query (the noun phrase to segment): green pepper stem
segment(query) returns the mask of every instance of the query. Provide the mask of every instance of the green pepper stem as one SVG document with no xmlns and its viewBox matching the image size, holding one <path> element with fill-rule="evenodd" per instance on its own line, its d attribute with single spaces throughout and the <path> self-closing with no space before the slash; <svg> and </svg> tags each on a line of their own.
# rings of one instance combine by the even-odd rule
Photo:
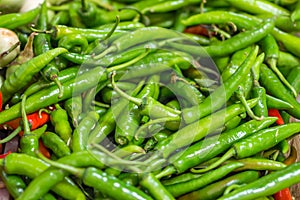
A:
<svg viewBox="0 0 300 200">
<path fill-rule="evenodd" d="M 237 97 L 241 102 L 245 108 L 247 113 L 252 119 L 259 120 L 263 120 L 264 118 L 264 116 L 259 117 L 255 115 L 248 104 L 246 99 L 243 93 L 243 90 L 241 86 L 239 86 L 239 87 L 235 92 Z"/>
<path fill-rule="evenodd" d="M 105 108 L 109 108 L 110 106 L 111 105 L 107 104 L 93 100 L 92 103 L 97 106 Z"/>
<path fill-rule="evenodd" d="M 118 87 L 115 82 L 114 77 L 116 74 L 116 73 L 114 70 L 111 75 L 111 83 L 114 90 L 120 95 L 126 99 L 130 101 L 139 106 L 141 106 L 143 102 L 142 99 L 136 98 L 129 95 L 124 92 L 119 88 Z"/>
<path fill-rule="evenodd" d="M 31 30 L 37 33 L 42 33 L 49 34 L 53 34 L 54 32 L 54 30 L 42 30 L 36 29 L 32 27 L 30 27 Z"/>
<path fill-rule="evenodd" d="M 112 36 L 112 35 L 115 31 L 120 22 L 120 18 L 117 14 L 116 19 L 116 21 L 114 25 L 110 31 L 105 37 L 104 40 L 106 40 Z"/>
<path fill-rule="evenodd" d="M 159 123 L 174 121 L 180 121 L 180 116 L 176 116 L 178 117 L 170 117 L 160 118 L 152 120 L 151 120 L 148 122 L 144 124 L 139 128 L 135 134 L 135 139 L 138 140 L 139 140 L 139 137 L 142 131 L 143 131 L 148 127 L 151 125 Z"/>
<path fill-rule="evenodd" d="M 133 153 L 140 153 L 145 154 L 145 150 L 141 147 L 137 145 L 128 145 L 124 147 L 113 152 L 113 154 L 117 156 L 118 157 L 124 157 L 129 156 Z"/>
<path fill-rule="evenodd" d="M 203 173 L 213 169 L 217 167 L 227 160 L 235 155 L 236 153 L 234 148 L 229 149 L 219 160 L 218 160 L 212 164 L 207 167 L 203 169 L 197 169 L 193 168 L 192 167 L 191 172 L 196 173 Z"/>
<path fill-rule="evenodd" d="M 149 54 L 150 50 L 149 48 L 146 48 L 146 51 L 133 59 L 130 60 L 130 61 L 117 65 L 114 66 L 107 69 L 108 72 L 110 72 L 122 69 L 132 65 L 142 59 Z"/>
<path fill-rule="evenodd" d="M 140 17 L 142 19 L 142 23 L 146 25 L 147 26 L 151 25 L 150 24 L 150 20 L 148 16 L 147 16 L 141 11 L 135 8 L 131 7 L 122 7 L 124 8 L 120 8 L 119 11 L 126 10 L 132 10 L 136 12 L 137 12 L 138 16 L 133 19 L 133 22 L 135 22 L 139 21 Z"/>
<path fill-rule="evenodd" d="M 231 192 L 236 189 L 241 187 L 243 185 L 234 184 L 229 186 L 225 189 L 225 190 L 223 194 L 224 195 L 225 195 Z"/>
<path fill-rule="evenodd" d="M 270 67 L 282 82 L 289 90 L 291 90 L 292 93 L 296 98 L 298 95 L 295 89 L 286 79 L 279 70 L 276 66 L 277 61 L 278 60 L 271 58 L 267 60 L 267 64 L 268 63 Z"/>
<path fill-rule="evenodd" d="M 47 158 L 40 152 L 36 152 L 37 157 L 41 159 L 52 166 L 65 170 L 73 174 L 78 177 L 82 177 L 84 173 L 85 170 L 80 168 L 78 168 L 64 164 L 56 162 L 56 161 L 51 160 Z"/>
<path fill-rule="evenodd" d="M 30 127 L 29 123 L 27 119 L 27 114 L 25 109 L 25 105 L 27 96 L 25 94 L 22 98 L 21 105 L 21 111 L 23 123 L 23 126 L 24 134 L 30 134 Z"/>
<path fill-rule="evenodd" d="M 1 141 L 0 139 L 0 144 L 2 144 L 8 142 L 12 139 L 17 135 L 18 135 L 18 134 L 22 129 L 22 127 L 20 126 L 18 127 L 11 133 L 5 138 L 4 137 Z"/>
<path fill-rule="evenodd" d="M 176 173 L 177 170 L 176 169 L 174 166 L 170 165 L 170 166 L 165 167 L 161 172 L 155 175 L 157 179 L 161 179 L 162 178 L 173 174 Z"/>
<path fill-rule="evenodd" d="M 58 78 L 57 76 L 56 78 L 52 79 L 53 83 L 54 81 L 55 83 L 58 87 L 59 91 L 58 98 L 62 98 L 63 96 L 63 88 L 61 83 Z"/>
<path fill-rule="evenodd" d="M 104 57 L 106 55 L 110 53 L 112 53 L 118 50 L 116 46 L 113 45 L 109 47 L 101 53 L 93 57 L 94 60 L 97 60 Z"/>
<path fill-rule="evenodd" d="M 125 160 L 119 157 L 113 153 L 109 151 L 101 145 L 93 143 L 90 144 L 90 145 L 96 148 L 115 160 L 117 164 L 129 165 L 128 166 L 129 168 L 136 172 L 140 172 L 141 170 L 132 165 L 147 165 L 146 163 L 137 161 L 131 161 Z"/>
</svg>

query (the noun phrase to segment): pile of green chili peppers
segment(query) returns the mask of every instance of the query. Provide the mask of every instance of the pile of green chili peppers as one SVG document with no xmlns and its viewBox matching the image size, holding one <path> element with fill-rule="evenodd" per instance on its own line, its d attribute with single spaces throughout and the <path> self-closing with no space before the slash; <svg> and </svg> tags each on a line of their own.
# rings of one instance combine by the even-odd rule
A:
<svg viewBox="0 0 300 200">
<path fill-rule="evenodd" d="M 300 123 L 293 119 L 300 119 L 300 103 L 296 100 L 300 90 L 300 37 L 296 35 L 300 30 L 300 1 L 294 0 L 98 0 L 76 0 L 66 1 L 47 0 L 42 4 L 28 12 L 0 14 L 0 28 L 9 29 L 17 34 L 19 42 L 0 55 L 1 61 L 16 48 L 20 48 L 20 54 L 0 70 L 0 130 L 0 178 L 13 200 L 50 200 L 54 199 L 87 200 L 109 199 L 208 200 L 242 200 L 293 199 L 289 187 L 300 183 L 300 164 L 297 160 L 297 151 L 291 142 L 300 130 Z M 17 143 L 12 149 L 11 142 Z"/>
</svg>

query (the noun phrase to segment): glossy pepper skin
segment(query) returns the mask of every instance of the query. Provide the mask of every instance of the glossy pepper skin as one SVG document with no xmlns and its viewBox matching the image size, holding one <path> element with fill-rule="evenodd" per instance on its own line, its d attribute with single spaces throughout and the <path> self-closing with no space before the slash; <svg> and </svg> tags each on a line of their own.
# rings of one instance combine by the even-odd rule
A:
<svg viewBox="0 0 300 200">
<path fill-rule="evenodd" d="M 242 139 L 247 137 L 254 133 L 267 127 L 274 123 L 278 118 L 273 118 L 269 117 L 271 118 L 266 118 L 260 121 L 254 120 L 244 123 L 237 127 L 231 130 L 225 132 L 220 135 L 213 136 L 208 138 L 204 141 L 200 141 L 192 145 L 183 152 L 179 152 L 171 156 L 169 159 L 173 166 L 169 167 L 173 169 L 171 173 L 181 173 L 206 161 L 214 157 L 230 148 L 234 144 Z M 168 171 L 167 167 L 162 171 Z"/>
<path fill-rule="evenodd" d="M 220 108 L 226 103 L 236 90 L 242 81 L 244 77 L 248 74 L 251 68 L 253 63 L 254 63 L 258 53 L 258 47 L 256 46 L 251 52 L 243 63 L 234 74 L 228 79 L 225 82 L 206 98 L 205 98 L 203 102 L 197 106 L 194 106 L 190 108 L 186 108 L 182 110 L 182 114 L 184 121 L 188 124 L 198 119 L 208 115 L 214 111 L 215 110 Z M 212 105 L 212 101 L 213 103 L 214 101 L 213 106 Z"/>
<path fill-rule="evenodd" d="M 130 199 L 134 200 L 136 199 L 151 200 L 152 198 L 137 188 L 134 187 L 126 184 L 115 177 L 107 174 L 95 168 L 86 168 L 83 174 L 82 179 L 83 181 L 86 185 L 94 187 L 100 191 L 104 194 L 108 195 L 113 198 L 120 199 L 126 199 L 130 200 Z"/>
<path fill-rule="evenodd" d="M 55 110 L 52 111 L 50 115 L 50 120 L 55 129 L 55 133 L 59 135 L 64 142 L 68 145 L 70 144 L 72 135 L 72 128 L 69 122 L 68 117 L 67 111 L 64 109 L 58 104 L 55 105 Z"/>
<path fill-rule="evenodd" d="M 168 191 L 175 197 L 177 197 L 182 196 L 182 195 L 199 189 L 206 186 L 207 185 L 224 177 L 234 170 L 238 168 L 243 166 L 243 163 L 235 162 L 228 164 L 221 167 L 213 171 L 204 174 L 203 173 L 201 177 L 175 184 L 165 186 Z"/>
<path fill-rule="evenodd" d="M 3 96 L 3 103 L 5 103 L 11 98 L 14 93 L 24 88 L 32 79 L 35 74 L 36 74 L 46 65 L 52 60 L 59 55 L 67 52 L 67 50 L 63 48 L 56 48 L 51 50 L 50 50 L 45 53 L 35 57 L 29 61 L 20 65 L 20 67 L 11 75 L 5 80 L 1 89 Z"/>
<path fill-rule="evenodd" d="M 180 200 L 190 200 L 203 199 L 212 200 L 216 199 L 221 196 L 227 187 L 234 184 L 243 184 L 247 183 L 248 184 L 258 179 L 259 177 L 259 172 L 255 171 L 245 171 L 228 177 L 224 179 L 206 186 L 206 187 L 203 188 L 193 192 L 189 193 L 178 198 Z"/>
<path fill-rule="evenodd" d="M 16 153 L 11 153 L 11 154 L 0 161 L 6 173 L 9 174 L 25 175 L 33 179 L 33 178 L 37 177 L 45 170 L 50 166 L 43 161 L 42 160 L 35 157 L 24 154 Z M 79 188 L 72 184 L 66 181 L 64 181 L 57 184 L 52 188 L 54 192 L 67 199 L 76 199 L 76 197 L 81 196 L 85 197 L 84 196 L 84 195 Z"/>
<path fill-rule="evenodd" d="M 20 26 L 25 25 L 33 21 L 40 11 L 40 7 L 38 7 L 36 8 L 31 10 L 24 13 L 13 13 L 2 15 L 0 18 L 0 27 L 8 28 L 10 29 L 14 29 Z"/>
<path fill-rule="evenodd" d="M 277 192 L 292 185 L 297 183 L 300 177 L 300 163 L 295 163 L 281 170 L 274 172 L 262 177 L 255 181 L 239 188 L 232 192 L 218 199 L 219 200 L 225 200 L 243 199 L 248 200 L 264 196 L 272 195 Z"/>
<path fill-rule="evenodd" d="M 294 107 L 286 110 L 288 113 L 296 118 L 300 118 L 300 105 L 297 101 L 296 99 L 290 92 L 281 82 L 274 72 L 265 65 L 261 65 L 260 77 L 261 75 L 260 81 L 261 85 L 265 88 L 267 92 L 275 97 L 276 97 L 289 103 Z"/>
</svg>

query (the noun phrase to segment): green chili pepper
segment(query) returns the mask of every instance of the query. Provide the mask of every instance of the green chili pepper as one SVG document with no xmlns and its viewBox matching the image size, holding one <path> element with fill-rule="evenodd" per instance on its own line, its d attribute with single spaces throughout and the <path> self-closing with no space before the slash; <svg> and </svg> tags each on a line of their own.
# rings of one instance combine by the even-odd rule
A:
<svg viewBox="0 0 300 200">
<path fill-rule="evenodd" d="M 198 14 L 193 15 L 186 19 L 182 20 L 183 25 L 189 26 L 201 24 L 227 24 L 225 23 L 231 22 L 235 25 L 240 29 L 244 28 L 249 29 L 250 29 L 255 21 L 254 19 L 254 22 L 249 20 L 249 18 L 252 19 L 251 16 L 245 15 L 230 11 L 215 10 L 211 11 Z"/>
<path fill-rule="evenodd" d="M 88 45 L 88 42 L 86 38 L 83 35 L 79 34 L 72 34 L 64 36 L 63 37 L 59 39 L 58 46 L 61 47 L 68 49 L 71 52 L 77 51 L 77 49 L 75 48 L 79 47 L 80 52 L 76 52 L 79 53 L 83 52 L 87 49 Z"/>
<path fill-rule="evenodd" d="M 42 90 L 32 95 L 27 99 L 25 107 L 27 113 L 35 112 L 40 109 L 51 105 L 63 100 L 71 98 L 73 95 L 77 95 L 84 91 L 97 85 L 102 79 L 106 80 L 108 76 L 104 73 L 104 69 L 100 68 L 95 68 L 91 70 L 78 76 L 77 76 L 75 80 L 71 80 L 63 83 L 63 89 L 64 93 L 62 97 L 58 99 L 59 91 L 56 85 L 50 87 Z M 20 103 L 18 103 L 6 110 L 0 112 L 0 116 L 2 115 L 6 117 L 0 117 L 0 124 L 1 124 L 21 116 L 19 112 L 20 108 Z M 38 100 L 39 104 L 35 104 Z"/>
<path fill-rule="evenodd" d="M 291 90 L 295 97 L 298 95 L 295 90 L 282 74 L 277 67 L 277 61 L 279 57 L 279 48 L 275 39 L 271 34 L 268 34 L 261 42 L 262 49 L 264 52 L 266 56 L 265 59 L 269 66 L 283 83 L 284 83 L 285 86 Z"/>
<path fill-rule="evenodd" d="M 33 178 L 38 177 L 40 173 L 41 173 L 49 167 L 49 165 L 43 161 L 35 157 L 30 156 L 25 154 L 15 153 L 11 153 L 11 154 L 7 156 L 4 160 L 1 160 L 1 165 L 3 166 L 6 173 L 9 174 L 25 175 L 31 178 Z M 64 198 L 69 199 L 76 199 L 77 197 L 80 199 L 85 197 L 79 188 L 69 183 L 69 182 L 64 181 L 60 183 L 59 183 L 52 188 L 53 191 L 58 194 Z"/>
<path fill-rule="evenodd" d="M 171 108 L 164 105 L 155 99 L 149 96 L 146 96 L 148 97 L 142 99 L 130 96 L 118 88 L 114 80 L 115 73 L 113 73 L 112 76 L 112 85 L 114 89 L 115 90 L 123 97 L 124 97 L 135 104 L 139 106 L 141 110 L 139 114 L 150 116 L 154 119 L 163 118 L 170 118 L 175 120 L 173 121 L 180 121 L 179 117 L 180 111 L 172 109 Z"/>
<path fill-rule="evenodd" d="M 274 21 L 270 20 L 266 20 L 266 21 L 253 30 L 248 30 L 237 35 L 218 44 L 205 47 L 204 48 L 209 55 L 214 57 L 221 56 L 225 56 L 230 54 L 236 51 L 246 47 L 259 41 L 267 35 L 274 27 Z"/>
<path fill-rule="evenodd" d="M 28 87 L 26 89 L 23 93 L 23 95 L 29 96 L 45 88 L 52 86 L 56 84 L 55 82 L 50 82 L 46 81 L 43 79 L 42 79 L 32 84 Z M 58 82 L 59 81 L 62 83 L 74 78 L 80 73 L 80 72 L 77 67 L 68 67 L 67 69 L 60 71 L 58 78 Z"/>
<path fill-rule="evenodd" d="M 218 182 L 214 183 L 213 183 L 199 190 L 189 193 L 178 198 L 179 200 L 183 200 L 190 199 L 188 200 L 201 199 L 212 200 L 217 198 L 221 196 L 227 187 L 234 184 L 240 184 L 251 183 L 251 182 L 259 179 L 259 172 L 255 171 L 245 171 L 228 177 Z"/>
<path fill-rule="evenodd" d="M 26 187 L 26 185 L 22 178 L 20 176 L 16 175 L 8 175 L 3 169 L 2 171 L 1 169 L 0 174 L 1 179 L 5 185 L 6 189 L 8 190 L 10 195 L 14 198 L 16 198 L 20 196 L 24 191 Z"/>
<path fill-rule="evenodd" d="M 186 172 L 176 176 L 165 179 L 161 179 L 162 184 L 166 187 L 169 185 L 171 185 L 190 181 L 194 179 L 196 179 L 202 176 L 202 174 L 198 174 L 190 172 Z"/>
<path fill-rule="evenodd" d="M 174 200 L 175 199 L 169 192 L 154 175 L 153 173 L 147 173 L 145 174 L 144 174 L 142 179 L 140 182 L 141 186 L 145 188 L 150 194 L 153 198 L 158 199 L 170 200 Z"/>
<path fill-rule="evenodd" d="M 0 27 L 11 29 L 14 29 L 20 26 L 25 25 L 33 21 L 38 14 L 39 14 L 40 8 L 41 7 L 38 7 L 36 8 L 23 13 L 15 13 L 5 14 L 0 16 Z"/>
<path fill-rule="evenodd" d="M 51 45 L 50 39 L 51 39 L 49 35 L 44 33 L 38 33 L 34 38 L 34 51 L 35 55 L 39 55 L 44 53 L 48 51 L 52 48 Z M 41 7 L 38 19 L 36 24 L 36 28 L 42 31 L 46 31 L 48 26 L 48 10 L 45 2 L 44 2 Z"/>
<path fill-rule="evenodd" d="M 38 198 L 54 187 L 56 187 L 55 185 L 59 183 L 62 179 L 68 175 L 67 172 L 60 169 L 52 168 L 54 167 L 49 167 L 32 180 L 26 189 L 23 196 L 24 199 L 31 198 L 29 197 L 34 196 L 36 198 Z M 103 168 L 104 166 L 105 165 L 95 158 L 95 155 L 91 155 L 91 153 L 86 151 L 82 151 L 80 152 L 74 153 L 63 157 L 58 160 L 59 162 L 72 165 L 72 166 L 81 167 L 94 166 L 99 168 Z M 97 153 L 96 156 L 104 156 L 104 155 Z M 83 196 L 77 196 L 80 199 L 85 197 Z M 47 180 L 47 182 L 44 181 Z"/>
<path fill-rule="evenodd" d="M 72 119 L 73 125 L 75 127 L 77 127 L 79 123 L 79 116 L 81 112 L 82 114 L 82 99 L 81 95 L 80 95 L 67 99 L 64 103 L 64 108 L 67 112 L 69 117 Z"/>
<path fill-rule="evenodd" d="M 250 199 L 271 195 L 281 190 L 282 189 L 289 187 L 294 184 L 298 183 L 299 179 L 300 170 L 300 163 L 294 163 L 281 170 L 276 171 L 269 174 L 260 178 L 259 179 L 237 189 L 232 192 L 229 193 L 218 199 L 220 200 L 225 199 L 229 200 L 238 199 Z"/>
<path fill-rule="evenodd" d="M 69 35 L 79 34 L 85 38 L 86 38 L 88 42 L 95 41 L 93 40 L 100 39 L 104 39 L 109 32 L 108 30 L 91 29 L 80 28 L 76 27 L 70 27 L 63 25 L 57 25 L 53 27 L 52 26 L 52 30 L 48 32 L 51 33 L 53 39 L 55 40 L 59 40 L 63 37 Z M 127 31 L 120 30 L 116 30 L 114 34 L 118 34 L 126 32 Z"/>
<path fill-rule="evenodd" d="M 54 127 L 55 131 L 55 133 L 59 135 L 62 140 L 68 145 L 69 145 L 71 141 L 72 129 L 68 120 L 68 115 L 66 111 L 58 104 L 55 105 L 55 110 L 51 112 L 50 117 L 51 122 Z"/>
<path fill-rule="evenodd" d="M 120 116 L 115 116 L 117 117 L 117 121 L 115 133 L 115 139 L 118 144 L 123 145 L 130 143 L 133 139 L 134 135 L 140 124 L 141 117 L 138 106 L 131 102 L 124 109 Z M 158 95 L 154 93 L 159 90 L 159 81 L 160 77 L 157 75 L 153 75 L 148 79 L 147 83 L 144 87 L 136 96 L 136 98 L 143 98 L 150 97 L 157 98 Z"/>
<path fill-rule="evenodd" d="M 258 52 L 258 48 L 256 45 L 256 48 L 251 52 L 247 58 L 239 68 L 237 71 L 212 93 L 200 104 L 196 107 L 197 106 L 194 106 L 190 108 L 186 108 L 182 110 L 182 114 L 183 118 L 186 123 L 190 123 L 211 113 L 215 110 L 221 108 L 232 95 L 244 78 L 249 72 L 252 66 L 252 65 L 255 61 Z"/>
<path fill-rule="evenodd" d="M 41 138 L 44 144 L 47 148 L 51 149 L 54 154 L 59 158 L 62 157 L 69 155 L 71 152 L 70 148 L 67 145 L 56 133 L 50 132 L 48 131 L 41 135 Z"/>
<path fill-rule="evenodd" d="M 298 95 L 300 91 L 300 81 L 299 77 L 300 79 L 299 75 L 300 67 L 298 66 L 294 68 L 290 70 L 290 71 L 287 77 L 287 81 L 289 81 L 291 85 L 292 85 L 295 90 L 295 91 Z"/>
<path fill-rule="evenodd" d="M 288 52 L 283 51 L 279 51 L 279 55 L 277 64 L 278 68 L 282 71 L 284 69 L 288 70 L 289 71 L 293 69 L 295 67 L 299 66 L 300 63 L 298 58 L 297 57 L 293 55 Z"/>
<path fill-rule="evenodd" d="M 223 125 L 223 123 L 245 111 L 244 107 L 240 104 L 234 104 L 224 109 L 214 113 L 210 115 L 184 127 L 180 129 L 175 133 L 171 135 L 165 140 L 161 142 L 156 146 L 156 150 L 165 158 L 169 156 L 173 152 L 177 149 L 183 147 L 192 143 L 198 141 L 214 130 Z M 253 107 L 257 103 L 256 99 L 248 102 L 250 107 Z M 214 123 L 212 128 L 211 123 Z"/>
<path fill-rule="evenodd" d="M 237 127 L 240 123 L 242 121 L 242 117 L 241 116 L 237 116 L 228 121 L 224 124 L 224 128 L 222 132 L 225 131 L 227 131 Z"/>
<path fill-rule="evenodd" d="M 253 98 L 257 97 L 259 98 L 259 102 L 258 103 L 253 109 L 253 111 L 256 116 L 263 117 L 267 117 L 268 115 L 268 111 L 269 105 L 267 99 L 266 91 L 264 87 L 261 87 L 256 81 L 256 83 L 252 89 L 252 94 Z"/>
<path fill-rule="evenodd" d="M 97 122 L 98 124 L 99 116 L 96 112 L 92 111 L 91 111 L 89 112 L 88 112 L 87 116 L 83 118 L 79 124 L 73 132 L 72 137 L 72 144 L 71 144 L 73 153 L 74 152 L 81 151 L 87 149 L 88 141 L 89 134 L 91 131 L 96 125 Z"/>
<path fill-rule="evenodd" d="M 269 94 L 282 100 L 287 102 L 293 106 L 293 108 L 285 110 L 288 112 L 288 113 L 297 118 L 300 118 L 299 112 L 300 106 L 300 105 L 295 98 L 290 92 L 281 82 L 278 77 L 274 74 L 272 70 L 270 70 L 267 66 L 263 65 L 261 65 L 261 72 L 260 76 L 261 76 L 260 82 Z"/>
<path fill-rule="evenodd" d="M 35 156 L 35 152 L 38 150 L 39 145 L 39 141 L 38 141 L 41 135 L 46 131 L 47 127 L 47 125 L 45 125 L 40 128 L 34 130 L 28 133 L 24 132 L 24 134 L 21 138 L 20 140 L 20 144 L 21 152 L 32 156 Z"/>
<path fill-rule="evenodd" d="M 243 10 L 252 14 L 261 14 L 268 13 L 276 16 L 279 15 L 286 15 L 286 16 L 290 15 L 290 12 L 282 7 L 275 4 L 271 2 L 263 0 L 255 0 L 251 2 L 244 0 L 243 0 L 238 3 L 236 1 L 232 0 L 226 0 L 226 2 L 238 9 Z"/>
<path fill-rule="evenodd" d="M 285 109 L 283 110 L 287 109 L 291 109 L 294 107 L 289 103 L 287 102 L 270 95 L 266 94 L 266 99 L 267 107 L 269 108 L 280 109 L 278 110 Z"/>
<path fill-rule="evenodd" d="M 122 199 L 152 199 L 152 198 L 137 188 L 126 184 L 114 176 L 106 174 L 106 173 L 94 167 L 90 167 L 83 169 L 74 167 L 49 160 L 44 157 L 42 159 L 46 161 L 52 165 L 58 167 L 71 173 L 77 176 L 82 179 L 83 183 L 88 186 L 93 187 L 98 190 L 103 194 L 107 195 L 113 198 Z"/>
<path fill-rule="evenodd" d="M 20 66 L 16 71 L 5 80 L 1 88 L 1 90 L 3 94 L 3 103 L 7 102 L 14 93 L 24 88 L 31 81 L 33 76 L 38 73 L 41 69 L 57 56 L 63 53 L 67 53 L 66 49 L 62 48 L 55 48 L 45 53 L 35 57 L 29 61 L 21 65 Z"/>
<path fill-rule="evenodd" d="M 121 99 L 107 110 L 104 116 L 100 118 L 98 123 L 94 129 L 90 134 L 88 139 L 88 143 L 99 143 L 105 139 L 105 137 L 115 129 L 116 123 L 114 116 L 115 115 L 119 116 L 121 111 L 125 108 L 128 102 L 125 98 Z M 131 92 L 133 96 L 137 94 L 140 90 L 143 85 L 143 81 L 141 81 L 137 87 Z"/>
<path fill-rule="evenodd" d="M 148 42 L 149 42 L 149 38 L 151 38 L 151 41 L 155 41 L 159 40 L 173 38 L 171 37 L 177 38 L 184 37 L 178 33 L 164 28 L 156 27 L 144 27 L 146 28 L 141 28 L 129 33 L 124 35 L 112 42 L 112 44 L 105 51 L 100 54 L 95 56 L 95 60 L 103 57 L 109 53 L 118 52 L 124 50 L 141 43 Z M 159 34 L 153 35 L 153 32 L 159 32 Z"/>
<path fill-rule="evenodd" d="M 165 168 L 161 173 L 164 177 L 164 170 L 167 174 L 172 173 L 181 173 L 192 167 L 196 166 L 212 158 L 225 151 L 229 148 L 236 142 L 252 134 L 269 126 L 275 122 L 277 118 L 272 117 L 267 117 L 260 121 L 254 120 L 249 121 L 231 130 L 225 132 L 220 135 L 216 135 L 205 139 L 204 141 L 200 141 L 189 147 L 183 152 L 179 152 L 170 157 L 170 162 L 173 165 Z"/>
<path fill-rule="evenodd" d="M 271 33 L 279 43 L 280 41 L 286 49 L 290 52 L 297 56 L 300 56 L 300 53 L 299 48 L 297 48 L 300 43 L 300 38 L 291 34 L 284 32 L 278 29 L 274 28 Z"/>
<path fill-rule="evenodd" d="M 193 179 L 192 180 L 166 186 L 166 188 L 174 197 L 178 197 L 185 194 L 199 189 L 218 180 L 219 180 L 227 175 L 234 170 L 244 165 L 243 163 L 235 162 L 228 164 L 214 170 L 210 172 L 204 174 L 203 173 L 201 177 Z"/>
<path fill-rule="evenodd" d="M 288 123 L 290 124 L 286 124 L 279 126 L 277 126 L 263 130 L 259 131 L 259 132 L 244 139 L 234 144 L 233 145 L 218 161 L 207 167 L 208 168 L 198 170 L 198 172 L 205 172 L 210 170 L 217 166 L 231 157 L 234 156 L 237 158 L 244 158 L 255 154 L 261 151 L 265 150 L 274 146 L 281 141 L 295 134 L 300 125 L 299 123 Z"/>
<path fill-rule="evenodd" d="M 59 24 L 62 25 L 67 25 L 69 22 L 70 21 L 68 12 L 66 11 L 60 11 L 56 14 L 55 14 L 51 20 L 50 24 L 51 26 L 55 26 Z"/>
<path fill-rule="evenodd" d="M 198 105 L 202 103 L 205 97 L 196 87 L 191 84 L 180 80 L 180 77 L 179 80 L 174 83 L 172 83 L 172 82 L 166 85 L 176 96 L 180 102 L 181 101 L 186 100 L 187 104 L 186 106 L 194 106 Z M 181 99 L 182 98 L 184 99 Z"/>
<path fill-rule="evenodd" d="M 248 158 L 241 159 L 235 160 L 229 160 L 228 163 L 233 162 L 238 162 L 243 164 L 244 166 L 241 167 L 235 170 L 235 171 L 254 170 L 271 170 L 273 171 L 280 170 L 286 167 L 287 165 L 284 164 L 284 163 L 276 161 L 263 158 L 260 158 L 250 157 Z"/>
</svg>

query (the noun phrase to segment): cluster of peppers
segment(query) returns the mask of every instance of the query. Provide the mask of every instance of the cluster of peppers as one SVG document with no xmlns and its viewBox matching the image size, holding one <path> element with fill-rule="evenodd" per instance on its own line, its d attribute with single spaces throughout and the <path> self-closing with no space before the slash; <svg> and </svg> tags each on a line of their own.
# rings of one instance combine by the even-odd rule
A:
<svg viewBox="0 0 300 200">
<path fill-rule="evenodd" d="M 50 199 L 196 199 L 211 200 L 256 199 L 293 199 L 289 188 L 300 181 L 300 164 L 297 160 L 297 151 L 290 141 L 300 132 L 300 122 L 290 122 L 291 118 L 300 119 L 300 105 L 296 99 L 300 90 L 300 38 L 295 35 L 300 29 L 300 2 L 296 0 L 238 0 L 216 0 L 212 1 L 192 0 L 109 0 L 101 1 L 91 0 L 55 1 L 46 1 L 38 7 L 25 13 L 12 13 L 0 15 L 0 27 L 15 31 L 19 36 L 22 52 L 8 67 L 0 70 L 6 77 L 0 89 L 0 114 L 1 136 L 0 177 L 11 196 L 17 200 Z M 6 147 L 11 140 L 18 141 L 18 147 L 12 151 Z M 9 52 L 0 55 L 0 59 Z"/>
</svg>

